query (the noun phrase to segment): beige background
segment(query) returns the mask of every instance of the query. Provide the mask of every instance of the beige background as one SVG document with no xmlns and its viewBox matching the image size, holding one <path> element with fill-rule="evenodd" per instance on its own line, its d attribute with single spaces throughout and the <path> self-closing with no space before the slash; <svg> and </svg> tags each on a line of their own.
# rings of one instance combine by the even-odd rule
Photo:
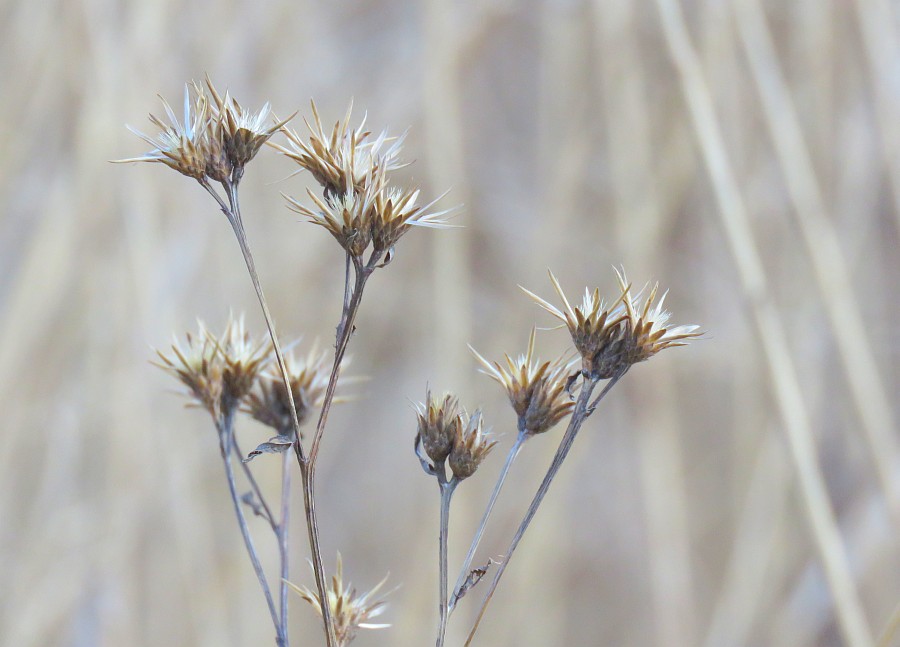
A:
<svg viewBox="0 0 900 647">
<path fill-rule="evenodd" d="M 359 400 L 335 410 L 319 470 L 323 536 L 329 566 L 340 548 L 351 580 L 365 589 L 391 571 L 390 630 L 360 635 L 357 645 L 430 645 L 435 626 L 437 492 L 412 455 L 414 420 L 409 401 L 423 398 L 426 383 L 456 390 L 469 406 L 481 405 L 504 445 L 458 494 L 453 513 L 451 563 L 458 563 L 513 433 L 513 415 L 497 385 L 476 372 L 467 341 L 489 356 L 522 350 L 531 324 L 553 322 L 518 291 L 517 283 L 550 297 L 546 268 L 553 268 L 571 295 L 587 284 L 614 292 L 612 265 L 624 264 L 634 282 L 661 279 L 677 323 L 702 323 L 707 338 L 636 367 L 589 422 L 498 592 L 477 644 L 497 646 L 819 646 L 843 644 L 811 533 L 786 430 L 812 436 L 866 623 L 878 636 L 900 600 L 896 513 L 897 469 L 898 237 L 900 230 L 900 29 L 886 0 L 682 2 L 691 48 L 679 76 L 668 38 L 683 55 L 673 1 L 524 2 L 132 2 L 3 2 L 0 36 L 0 429 L 0 644 L 7 646 L 243 646 L 272 644 L 268 618 L 232 518 L 213 431 L 203 413 L 183 409 L 170 378 L 148 364 L 152 352 L 202 319 L 218 329 L 231 308 L 262 333 L 263 324 L 227 223 L 198 185 L 158 165 L 114 166 L 106 162 L 146 151 L 123 124 L 145 129 L 147 111 L 160 112 L 156 92 L 178 102 L 183 82 L 206 73 L 253 109 L 270 99 L 281 116 L 316 100 L 328 122 L 341 117 L 351 96 L 374 129 L 411 130 L 398 180 L 465 206 L 454 232 L 413 231 L 402 242 L 392 266 L 376 274 L 361 312 L 351 372 L 373 378 L 355 389 Z M 282 336 L 330 342 L 340 306 L 342 256 L 332 238 L 285 209 L 279 191 L 303 196 L 306 175 L 275 184 L 294 168 L 268 148 L 248 170 L 242 191 L 246 225 Z M 559 429 L 527 446 L 487 536 L 484 555 L 500 553 L 552 455 Z M 318 621 L 298 599 L 292 606 L 293 644 L 319 645 Z M 460 645 L 478 599 L 474 594 L 452 619 L 448 645 Z M 298 523 L 293 578 L 311 585 Z M 544 356 L 566 348 L 564 331 L 539 334 Z M 277 488 L 277 461 L 262 459 L 255 465 L 267 487 Z M 245 446 L 265 438 L 265 431 L 247 423 L 239 430 Z M 274 554 L 261 524 L 255 524 L 262 551 Z"/>
</svg>

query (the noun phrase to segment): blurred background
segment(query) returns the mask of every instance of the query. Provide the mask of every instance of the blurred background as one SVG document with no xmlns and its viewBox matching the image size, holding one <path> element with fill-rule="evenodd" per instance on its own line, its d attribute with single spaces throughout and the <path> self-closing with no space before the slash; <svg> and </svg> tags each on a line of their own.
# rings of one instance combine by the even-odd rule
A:
<svg viewBox="0 0 900 647">
<path fill-rule="evenodd" d="M 0 9 L 0 403 L 4 414 L 0 454 L 0 646 L 243 646 L 273 644 L 268 616 L 233 519 L 213 430 L 205 413 L 184 408 L 175 383 L 148 361 L 201 318 L 218 331 L 231 311 L 246 313 L 253 331 L 265 328 L 228 223 L 197 184 L 159 165 L 114 166 L 107 162 L 147 151 L 125 124 L 152 132 L 145 113 L 162 114 L 157 92 L 177 104 L 186 81 L 209 75 L 252 110 L 268 100 L 282 117 L 315 99 L 326 123 L 342 118 L 350 99 L 374 130 L 410 131 L 398 182 L 464 207 L 453 231 L 414 230 L 398 246 L 396 260 L 371 281 L 351 349 L 357 399 L 334 410 L 319 469 L 320 516 L 328 571 L 341 550 L 346 576 L 364 590 L 390 572 L 389 630 L 363 632 L 354 645 L 430 645 L 436 628 L 437 489 L 413 456 L 414 417 L 410 402 L 423 399 L 426 385 L 457 391 L 467 407 L 482 406 L 502 446 L 456 494 L 451 523 L 451 581 L 514 434 L 514 416 L 499 386 L 477 372 L 467 342 L 489 357 L 524 351 L 530 326 L 555 323 L 518 290 L 518 283 L 554 301 L 548 267 L 575 299 L 585 284 L 615 294 L 613 265 L 623 264 L 636 285 L 660 279 L 675 323 L 699 323 L 706 339 L 635 366 L 586 425 L 509 570 L 479 632 L 479 645 L 791 646 L 900 645 L 885 635 L 900 600 L 900 481 L 897 428 L 900 196 L 900 28 L 889 0 L 715 0 L 481 2 L 387 0 L 354 2 L 5 2 Z M 245 224 L 282 338 L 331 344 L 341 302 L 343 253 L 329 235 L 285 209 L 280 191 L 303 197 L 309 178 L 269 148 L 249 167 L 242 186 Z M 502 554 L 562 435 L 558 429 L 528 443 L 509 480 L 476 562 Z M 320 645 L 319 621 L 298 597 L 291 606 L 294 645 Z M 452 617 L 447 645 L 461 645 L 481 597 L 476 590 Z M 297 506 L 292 580 L 313 585 Z M 539 332 L 538 351 L 545 358 L 567 349 L 566 331 Z M 278 489 L 279 460 L 264 456 L 253 464 L 265 488 Z M 275 547 L 259 519 L 252 525 L 267 565 L 274 566 Z M 238 431 L 245 447 L 269 437 L 260 426 L 244 422 Z"/>
</svg>

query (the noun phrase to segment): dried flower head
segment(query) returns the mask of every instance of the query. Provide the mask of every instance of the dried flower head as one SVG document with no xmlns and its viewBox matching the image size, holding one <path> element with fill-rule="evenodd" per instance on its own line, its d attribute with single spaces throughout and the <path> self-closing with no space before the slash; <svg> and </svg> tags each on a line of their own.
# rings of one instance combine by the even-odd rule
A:
<svg viewBox="0 0 900 647">
<path fill-rule="evenodd" d="M 171 107 L 165 99 L 160 97 L 170 123 L 168 124 L 151 114 L 148 119 L 161 130 L 155 139 L 127 125 L 128 129 L 152 146 L 152 150 L 143 156 L 114 161 L 118 163 L 137 162 L 160 162 L 187 176 L 200 180 L 205 177 L 210 155 L 207 145 L 206 131 L 210 120 L 209 103 L 205 95 L 197 94 L 192 102 L 189 88 L 186 84 L 184 95 L 184 110 L 183 121 L 179 121 Z"/>
<path fill-rule="evenodd" d="M 343 120 L 336 123 L 329 134 L 325 131 L 315 104 L 311 102 L 314 126 L 304 119 L 310 134 L 308 141 L 287 127 L 282 129 L 288 140 L 289 148 L 274 144 L 275 148 L 294 161 L 303 169 L 308 170 L 324 189 L 326 199 L 339 195 L 343 195 L 352 190 L 362 191 L 376 178 L 406 165 L 397 161 L 405 135 L 398 138 L 388 137 L 384 132 L 374 140 L 369 140 L 371 132 L 364 130 L 365 118 L 356 129 L 350 127 L 352 102 Z"/>
<path fill-rule="evenodd" d="M 446 192 L 428 204 L 421 206 L 416 204 L 420 191 L 416 189 L 399 189 L 383 187 L 375 193 L 375 201 L 371 224 L 371 236 L 375 250 L 381 252 L 390 250 L 399 239 L 413 226 L 436 228 L 448 228 L 451 226 L 441 217 L 454 210 L 450 209 L 437 212 L 429 212 L 430 208 L 439 200 L 445 196 Z"/>
<path fill-rule="evenodd" d="M 436 466 L 442 464 L 450 454 L 453 444 L 458 414 L 458 399 L 450 393 L 445 393 L 440 400 L 433 399 L 431 391 L 427 390 L 425 402 L 417 404 L 417 438 L 428 456 Z"/>
<path fill-rule="evenodd" d="M 574 362 L 562 356 L 551 362 L 542 362 L 534 357 L 536 329 L 532 328 L 527 351 L 514 361 L 509 355 L 505 355 L 506 363 L 505 367 L 498 362 L 489 362 L 473 348 L 469 348 L 484 368 L 483 372 L 501 384 L 506 390 L 510 401 L 518 417 L 520 430 L 530 434 L 537 434 L 549 430 L 572 411 L 574 403 L 566 391 L 567 378 L 574 368 Z"/>
<path fill-rule="evenodd" d="M 663 309 L 667 292 L 663 293 L 654 306 L 658 292 L 658 283 L 654 285 L 641 304 L 643 290 L 636 297 L 632 298 L 627 287 L 624 271 L 617 271 L 617 278 L 625 294 L 624 305 L 626 310 L 625 333 L 627 345 L 627 360 L 631 364 L 646 360 L 665 348 L 686 345 L 687 341 L 702 335 L 697 325 L 684 325 L 673 327 L 666 326 L 671 314 Z"/>
<path fill-rule="evenodd" d="M 210 99 L 211 124 L 209 130 L 209 138 L 224 154 L 230 166 L 238 170 L 238 176 L 245 165 L 252 160 L 265 142 L 292 119 L 294 115 L 285 120 L 279 121 L 272 116 L 270 104 L 266 103 L 257 113 L 246 110 L 226 91 L 225 96 L 221 96 L 207 75 L 206 84 Z M 224 181 L 221 177 L 227 166 L 221 166 L 216 169 L 216 175 L 208 174 L 215 179 Z M 196 93 L 203 94 L 202 89 L 195 84 Z M 225 180 L 231 174 L 225 174 Z"/>
<path fill-rule="evenodd" d="M 335 635 L 339 647 L 347 646 L 356 636 L 359 629 L 373 629 L 388 628 L 389 624 L 370 624 L 368 620 L 378 616 L 384 611 L 386 604 L 384 599 L 375 599 L 376 594 L 386 581 L 386 577 L 368 592 L 362 595 L 357 595 L 356 589 L 349 584 L 343 584 L 342 559 L 338 552 L 337 561 L 337 572 L 332 578 L 331 585 L 326 594 L 334 623 Z M 289 586 L 314 608 L 317 614 L 322 615 L 321 599 L 317 593 L 305 587 L 288 582 Z"/>
<path fill-rule="evenodd" d="M 200 322 L 198 336 L 186 335 L 187 344 L 184 348 L 175 340 L 173 344 L 171 357 L 157 351 L 162 362 L 159 366 L 177 378 L 189 389 L 190 395 L 217 420 L 222 415 L 233 411 L 253 387 L 262 368 L 269 359 L 271 344 L 267 337 L 257 341 L 253 340 L 245 330 L 243 316 L 237 320 L 229 319 L 223 334 L 217 338 Z"/>
<path fill-rule="evenodd" d="M 314 224 L 324 227 L 348 253 L 355 257 L 361 257 L 371 242 L 371 224 L 375 201 L 375 188 L 371 186 L 362 192 L 352 191 L 335 195 L 328 199 L 322 200 L 308 189 L 308 194 L 318 208 L 317 212 L 311 210 L 295 199 L 285 195 L 290 209 L 306 217 Z"/>
<path fill-rule="evenodd" d="M 607 379 L 629 365 L 625 356 L 624 329 L 622 325 L 627 315 L 623 301 L 628 293 L 628 286 L 623 286 L 621 295 L 608 307 L 600 297 L 599 289 L 591 290 L 586 288 L 581 306 L 571 306 L 553 273 L 549 272 L 551 281 L 565 308 L 561 310 L 524 288 L 520 288 L 543 308 L 563 322 L 569 331 L 575 346 L 582 358 L 584 371 L 597 379 Z"/>
<path fill-rule="evenodd" d="M 449 465 L 455 477 L 460 480 L 470 477 L 477 469 L 496 444 L 496 441 L 491 440 L 483 431 L 483 420 L 481 410 L 476 410 L 470 417 L 464 412 L 456 416 L 454 428 L 453 445 L 449 457 Z"/>
<path fill-rule="evenodd" d="M 293 400 L 298 421 L 302 425 L 307 419 L 312 410 L 321 406 L 328 383 L 331 368 L 329 354 L 315 344 L 305 357 L 298 357 L 291 351 L 284 356 L 290 383 Z M 245 409 L 252 417 L 283 435 L 292 435 L 293 425 L 289 401 L 282 376 L 276 362 L 271 362 L 267 370 L 260 375 L 256 388 L 245 398 Z"/>
</svg>

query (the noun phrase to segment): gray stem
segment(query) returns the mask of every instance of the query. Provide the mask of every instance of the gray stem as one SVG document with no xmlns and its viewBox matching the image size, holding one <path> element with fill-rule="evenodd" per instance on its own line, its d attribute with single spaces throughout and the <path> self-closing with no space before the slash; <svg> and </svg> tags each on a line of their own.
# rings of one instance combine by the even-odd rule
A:
<svg viewBox="0 0 900 647">
<path fill-rule="evenodd" d="M 482 602 L 478 615 L 465 644 L 468 647 L 471 643 L 502 576 L 511 559 L 514 552 L 533 519 L 551 484 L 567 455 L 584 421 L 601 400 L 617 382 L 625 372 L 613 376 L 595 401 L 589 405 L 590 398 L 598 380 L 594 378 L 585 378 L 568 427 L 551 464 L 519 527 L 514 536 L 503 560 L 499 565 L 490 586 Z"/>
<path fill-rule="evenodd" d="M 455 585 L 452 597 L 449 603 L 449 612 L 452 613 L 459 599 L 461 589 L 468 578 L 471 565 L 500 492 L 505 482 L 506 478 L 524 443 L 529 437 L 527 430 L 523 430 L 518 433 L 517 439 L 507 455 L 505 463 L 499 475 L 469 549 Z"/>
</svg>

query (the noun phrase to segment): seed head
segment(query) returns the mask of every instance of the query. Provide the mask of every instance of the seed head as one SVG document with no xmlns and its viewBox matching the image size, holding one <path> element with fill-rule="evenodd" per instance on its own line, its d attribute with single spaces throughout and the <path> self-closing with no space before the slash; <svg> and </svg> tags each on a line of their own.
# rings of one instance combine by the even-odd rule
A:
<svg viewBox="0 0 900 647">
<path fill-rule="evenodd" d="M 632 364 L 646 360 L 666 348 L 686 345 L 688 340 L 699 337 L 703 334 L 696 325 L 667 326 L 670 315 L 663 307 L 667 292 L 663 293 L 659 300 L 655 303 L 658 292 L 658 283 L 654 285 L 642 303 L 643 290 L 633 299 L 626 287 L 625 273 L 617 271 L 617 278 L 624 291 L 624 304 L 626 312 L 626 318 L 624 322 L 625 337 L 627 349 L 627 361 Z"/>
<path fill-rule="evenodd" d="M 315 344 L 305 357 L 296 357 L 292 351 L 284 356 L 291 387 L 297 418 L 301 425 L 306 421 L 311 411 L 322 404 L 329 379 L 331 366 L 326 352 Z M 245 409 L 253 418 L 274 429 L 280 434 L 291 435 L 293 424 L 290 408 L 290 403 L 277 362 L 272 361 L 259 377 L 256 388 L 245 398 Z"/>
<path fill-rule="evenodd" d="M 236 321 L 230 318 L 223 333 L 219 338 L 207 330 L 203 323 L 199 323 L 198 336 L 186 335 L 187 344 L 184 348 L 175 340 L 172 346 L 172 356 L 156 351 L 162 361 L 159 366 L 180 380 L 189 390 L 189 394 L 217 420 L 224 414 L 235 410 L 242 399 L 249 394 L 271 352 L 271 344 L 267 337 L 255 342 L 245 330 L 243 316 Z"/>
<path fill-rule="evenodd" d="M 324 227 L 348 253 L 355 257 L 361 257 L 371 242 L 371 225 L 375 204 L 376 187 L 370 186 L 361 192 L 351 191 L 334 195 L 330 198 L 320 199 L 309 189 L 308 194 L 317 207 L 317 211 L 311 210 L 290 196 L 285 196 L 290 209 L 306 217 L 314 224 Z"/>
<path fill-rule="evenodd" d="M 527 351 L 514 361 L 509 355 L 505 355 L 506 363 L 505 367 L 498 362 L 489 362 L 473 348 L 469 348 L 484 368 L 483 372 L 501 384 L 506 390 L 510 401 L 518 417 L 520 429 L 530 434 L 537 434 L 549 430 L 572 411 L 574 403 L 566 392 L 567 378 L 574 368 L 575 362 L 563 356 L 551 362 L 542 363 L 534 357 L 536 329 L 532 328 Z"/>
<path fill-rule="evenodd" d="M 207 134 L 214 148 L 218 147 L 223 152 L 230 166 L 241 171 L 246 164 L 253 159 L 261 147 L 276 132 L 286 125 L 294 115 L 285 120 L 279 121 L 271 116 L 271 106 L 267 102 L 257 113 L 244 109 L 226 90 L 225 97 L 221 96 L 207 75 L 206 84 L 210 100 L 211 123 Z M 210 177 L 221 181 L 223 167 L 215 167 L 216 175 L 209 173 Z M 203 94 L 203 90 L 195 84 L 195 89 L 198 94 Z M 230 172 L 224 178 L 230 177 Z"/>
<path fill-rule="evenodd" d="M 129 130 L 151 145 L 154 148 L 143 156 L 114 161 L 118 163 L 137 162 L 160 162 L 187 176 L 200 180 L 205 177 L 210 159 L 210 152 L 207 147 L 207 138 L 206 133 L 210 122 L 209 101 L 203 94 L 196 94 L 193 100 L 188 86 L 186 84 L 184 95 L 184 112 L 183 121 L 179 121 L 171 107 L 165 99 L 160 97 L 170 123 L 167 124 L 152 114 L 148 118 L 160 130 L 155 139 L 129 126 Z"/>
<path fill-rule="evenodd" d="M 338 552 L 337 561 L 337 572 L 332 578 L 331 585 L 326 594 L 334 623 L 335 635 L 339 647 L 347 646 L 356 636 L 359 629 L 373 629 L 388 628 L 390 624 L 372 624 L 367 621 L 382 614 L 387 604 L 384 599 L 375 599 L 377 592 L 386 582 L 387 576 L 372 589 L 363 595 L 357 595 L 357 591 L 349 584 L 343 584 L 342 559 Z M 314 608 L 317 614 L 322 615 L 321 599 L 317 593 L 305 587 L 288 582 L 289 586 Z"/>
<path fill-rule="evenodd" d="M 584 371 L 598 379 L 608 379 L 628 364 L 625 356 L 624 329 L 622 325 L 626 318 L 626 310 L 623 302 L 628 293 L 629 286 L 623 286 L 621 295 L 608 307 L 600 297 L 599 289 L 590 290 L 586 288 L 581 306 L 572 307 L 554 275 L 550 272 L 550 279 L 565 308 L 561 310 L 526 289 L 522 288 L 535 302 L 565 324 L 569 331 L 575 346 L 582 358 Z"/>
<path fill-rule="evenodd" d="M 365 120 L 355 129 L 350 126 L 352 102 L 343 120 L 336 123 L 329 134 L 325 131 L 315 104 L 311 102 L 314 126 L 304 119 L 310 134 L 308 141 L 289 128 L 282 129 L 288 140 L 288 148 L 273 143 L 275 148 L 294 161 L 303 169 L 308 170 L 324 189 L 326 199 L 354 190 L 363 192 L 373 179 L 406 165 L 399 162 L 398 158 L 405 135 L 398 138 L 390 137 L 384 132 L 374 140 L 369 140 L 371 132 L 364 130 Z"/>
<path fill-rule="evenodd" d="M 436 228 L 448 228 L 451 226 L 441 217 L 454 210 L 450 209 L 437 212 L 429 212 L 430 208 L 439 200 L 445 196 L 446 192 L 431 202 L 423 206 L 416 205 L 419 194 L 419 189 L 398 189 L 383 187 L 375 193 L 374 210 L 371 222 L 371 235 L 375 251 L 389 251 L 399 239 L 413 226 Z"/>
<path fill-rule="evenodd" d="M 433 462 L 435 466 L 443 464 L 452 451 L 458 415 L 458 401 L 456 397 L 446 392 L 439 402 L 433 399 L 429 389 L 426 393 L 426 401 L 417 405 L 418 438 L 427 455 Z"/>
<path fill-rule="evenodd" d="M 464 412 L 456 416 L 454 428 L 453 443 L 449 458 L 449 465 L 455 477 L 460 480 L 470 477 L 477 469 L 496 444 L 496 441 L 490 440 L 488 436 L 483 433 L 483 420 L 481 410 L 476 410 L 470 417 Z"/>
</svg>

